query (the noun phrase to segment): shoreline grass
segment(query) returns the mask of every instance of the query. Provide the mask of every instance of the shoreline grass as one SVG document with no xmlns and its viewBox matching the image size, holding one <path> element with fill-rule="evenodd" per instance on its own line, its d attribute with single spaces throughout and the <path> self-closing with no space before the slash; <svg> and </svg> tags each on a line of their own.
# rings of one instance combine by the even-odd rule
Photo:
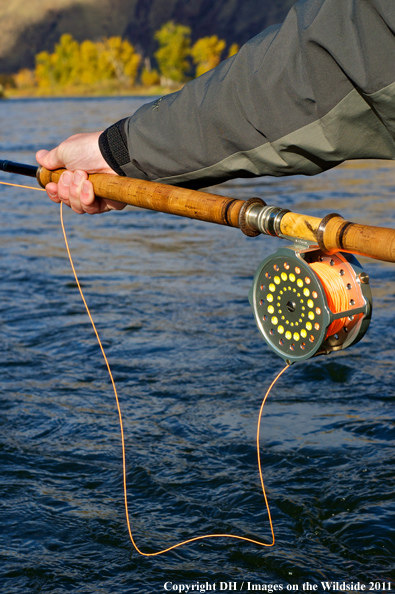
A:
<svg viewBox="0 0 395 594">
<path fill-rule="evenodd" d="M 141 86 L 126 87 L 111 83 L 99 85 L 85 85 L 58 87 L 59 86 L 49 87 L 36 87 L 14 88 L 4 89 L 2 99 L 33 98 L 55 98 L 62 97 L 66 98 L 91 97 L 103 97 L 107 96 L 111 97 L 122 96 L 162 96 L 176 91 L 181 89 L 183 85 L 179 85 L 175 88 L 171 88 L 160 86 L 145 87 Z"/>
</svg>

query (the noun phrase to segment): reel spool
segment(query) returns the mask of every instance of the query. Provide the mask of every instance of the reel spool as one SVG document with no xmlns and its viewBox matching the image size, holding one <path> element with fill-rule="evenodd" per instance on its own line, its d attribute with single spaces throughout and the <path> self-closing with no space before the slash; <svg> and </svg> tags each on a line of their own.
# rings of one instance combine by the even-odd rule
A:
<svg viewBox="0 0 395 594">
<path fill-rule="evenodd" d="M 256 273 L 249 294 L 249 298 L 259 330 L 270 348 L 289 364 L 316 356 L 347 348 L 361 340 L 369 326 L 372 309 L 372 300 L 368 276 L 353 255 L 339 252 L 331 255 L 325 254 L 316 245 L 305 249 L 294 247 L 283 247 L 263 261 Z M 342 311 L 332 311 L 335 302 L 341 303 Z"/>
</svg>

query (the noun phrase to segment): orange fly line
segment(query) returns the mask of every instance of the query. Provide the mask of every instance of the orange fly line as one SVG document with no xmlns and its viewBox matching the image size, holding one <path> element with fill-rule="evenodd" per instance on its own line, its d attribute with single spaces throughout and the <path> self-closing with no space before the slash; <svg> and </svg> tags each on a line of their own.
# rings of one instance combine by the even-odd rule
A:
<svg viewBox="0 0 395 594">
<path fill-rule="evenodd" d="M 262 401 L 259 412 L 258 418 L 256 438 L 257 457 L 258 469 L 262 491 L 268 515 L 272 539 L 272 542 L 268 543 L 261 542 L 247 537 L 229 534 L 211 534 L 194 537 L 153 553 L 147 553 L 142 551 L 137 545 L 133 536 L 131 528 L 128 507 L 126 462 L 126 453 L 122 415 L 116 386 L 108 359 L 106 355 L 98 332 L 82 290 L 73 262 L 67 238 L 63 217 L 62 202 L 60 204 L 60 220 L 66 248 L 73 274 L 83 302 L 91 323 L 109 374 L 115 397 L 119 418 L 122 452 L 124 504 L 125 508 L 127 526 L 130 539 L 136 551 L 141 555 L 147 557 L 151 557 L 160 555 L 190 543 L 205 539 L 214 538 L 229 538 L 243 541 L 255 544 L 264 547 L 272 547 L 275 543 L 275 538 L 271 514 L 264 484 L 261 466 L 260 447 L 260 428 L 263 409 L 268 396 L 275 384 L 284 372 L 289 366 L 288 364 L 280 371 L 270 385 Z M 1 184 L 37 190 L 46 191 L 39 188 L 24 186 L 3 182 Z"/>
</svg>

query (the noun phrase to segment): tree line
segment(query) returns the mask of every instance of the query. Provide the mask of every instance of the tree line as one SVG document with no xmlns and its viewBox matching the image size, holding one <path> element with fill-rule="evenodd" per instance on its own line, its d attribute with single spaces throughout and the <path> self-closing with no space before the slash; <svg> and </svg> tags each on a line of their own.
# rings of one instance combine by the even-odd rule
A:
<svg viewBox="0 0 395 594">
<path fill-rule="evenodd" d="M 11 77 L 15 86 L 22 89 L 35 87 L 39 89 L 48 91 L 73 87 L 92 87 L 112 84 L 114 88 L 132 89 L 137 83 L 146 88 L 157 86 L 176 88 L 191 78 L 199 76 L 218 65 L 221 60 L 237 53 L 239 47 L 233 43 L 227 50 L 225 41 L 216 35 L 201 38 L 192 44 L 190 28 L 170 21 L 162 26 L 154 35 L 159 49 L 154 53 L 155 67 L 152 67 L 150 58 L 144 59 L 130 42 L 118 36 L 96 41 L 86 40 L 80 43 L 70 34 L 62 34 L 52 53 L 44 51 L 35 56 L 35 70 L 24 69 Z"/>
</svg>

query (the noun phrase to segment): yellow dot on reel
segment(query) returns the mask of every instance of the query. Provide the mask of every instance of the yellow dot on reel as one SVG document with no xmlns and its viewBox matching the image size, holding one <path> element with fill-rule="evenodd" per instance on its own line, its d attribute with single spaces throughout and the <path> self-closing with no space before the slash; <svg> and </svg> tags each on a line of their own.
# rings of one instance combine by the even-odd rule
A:
<svg viewBox="0 0 395 594">
<path fill-rule="evenodd" d="M 269 293 L 266 298 L 266 300 L 270 303 L 272 303 L 274 298 L 272 294 L 270 293 Z"/>
<path fill-rule="evenodd" d="M 303 291 L 303 294 L 307 297 L 311 296 L 310 295 L 310 291 L 306 286 Z"/>
<path fill-rule="evenodd" d="M 277 325 L 278 323 L 278 318 L 275 316 L 274 315 L 271 319 L 271 321 L 273 325 Z"/>
<path fill-rule="evenodd" d="M 288 330 L 285 334 L 285 338 L 288 340 L 291 340 L 292 338 L 292 333 L 289 331 Z"/>
<path fill-rule="evenodd" d="M 279 334 L 284 334 L 285 330 L 283 326 L 281 325 L 277 327 L 279 328 L 277 329 Z"/>
<path fill-rule="evenodd" d="M 300 336 L 299 333 L 295 332 L 293 335 L 293 337 L 295 341 L 299 341 L 300 340 Z"/>
<path fill-rule="evenodd" d="M 308 317 L 310 320 L 314 320 L 315 319 L 315 315 L 313 311 L 309 311 L 308 313 Z"/>
<path fill-rule="evenodd" d="M 273 306 L 271 305 L 269 305 L 268 308 L 268 312 L 269 314 L 273 314 L 275 310 Z"/>
<path fill-rule="evenodd" d="M 274 292 L 276 289 L 275 285 L 272 283 L 270 283 L 269 286 L 269 290 L 272 292 Z"/>
<path fill-rule="evenodd" d="M 302 329 L 300 333 L 303 338 L 306 338 L 307 336 L 307 331 L 304 329 Z"/>
<path fill-rule="evenodd" d="M 297 280 L 297 286 L 301 288 L 303 287 L 303 280 L 299 278 Z"/>
<path fill-rule="evenodd" d="M 274 283 L 278 285 L 279 283 L 280 285 L 281 280 L 279 276 L 275 276 L 274 279 Z"/>
<path fill-rule="evenodd" d="M 312 326 L 311 322 L 307 321 L 309 322 L 306 322 L 306 327 L 308 331 L 311 331 L 312 330 Z"/>
<path fill-rule="evenodd" d="M 295 282 L 296 278 L 294 274 L 292 273 L 289 274 L 289 279 L 291 282 Z"/>
<path fill-rule="evenodd" d="M 314 303 L 313 300 L 309 299 L 307 302 L 307 304 L 309 308 L 313 308 L 314 307 Z"/>
<path fill-rule="evenodd" d="M 288 279 L 288 275 L 284 272 L 282 272 L 281 274 L 281 278 L 284 282 L 285 281 Z"/>
</svg>

